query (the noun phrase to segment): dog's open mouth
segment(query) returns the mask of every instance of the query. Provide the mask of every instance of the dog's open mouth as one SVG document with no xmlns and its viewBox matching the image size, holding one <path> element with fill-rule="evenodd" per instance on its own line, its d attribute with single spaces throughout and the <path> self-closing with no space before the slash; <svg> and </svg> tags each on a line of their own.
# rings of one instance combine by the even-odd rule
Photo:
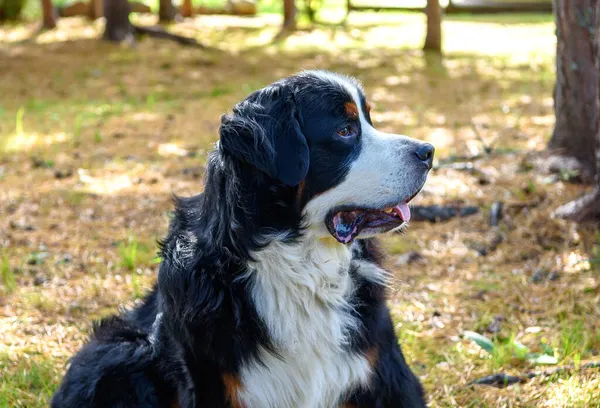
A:
<svg viewBox="0 0 600 408">
<path fill-rule="evenodd" d="M 371 234 L 384 233 L 393 230 L 410 221 L 411 213 L 408 202 L 417 195 L 418 192 L 406 200 L 400 201 L 397 205 L 393 205 L 382 209 L 356 208 L 340 208 L 333 211 L 326 217 L 326 226 L 333 237 L 341 243 L 347 244 L 364 231 Z"/>
</svg>

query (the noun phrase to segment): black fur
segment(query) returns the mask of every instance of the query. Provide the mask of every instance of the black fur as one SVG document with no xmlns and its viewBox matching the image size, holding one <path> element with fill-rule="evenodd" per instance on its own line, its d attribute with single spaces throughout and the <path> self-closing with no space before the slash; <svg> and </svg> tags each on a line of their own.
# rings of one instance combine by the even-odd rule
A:
<svg viewBox="0 0 600 408">
<path fill-rule="evenodd" d="M 175 199 L 175 214 L 167 236 L 161 244 L 162 261 L 156 287 L 140 306 L 122 316 L 105 319 L 95 327 L 90 340 L 73 359 L 63 381 L 52 402 L 53 408 L 98 407 L 233 407 L 224 378 L 236 378 L 243 363 L 257 358 L 260 347 L 278 354 L 249 294 L 250 279 L 246 273 L 252 255 L 268 244 L 267 238 L 275 233 L 283 234 L 291 242 L 300 238 L 304 232 L 302 208 L 312 197 L 334 186 L 344 178 L 348 165 L 360 152 L 360 124 L 344 116 L 343 107 L 351 98 L 345 90 L 307 72 L 284 80 L 251 95 L 222 120 L 219 145 L 209 158 L 204 192 L 196 197 Z M 351 302 L 363 326 L 353 334 L 351 348 L 357 352 L 375 352 L 375 371 L 370 389 L 348 390 L 348 404 L 360 407 L 421 407 L 425 405 L 421 386 L 404 361 L 385 302 L 385 288 L 361 277 L 354 263 L 351 272 L 357 289 Z M 354 254 L 355 259 L 380 264 L 381 256 L 373 239 L 359 242 Z M 332 136 L 340 126 L 349 125 L 356 128 L 356 137 L 334 143 Z"/>
<path fill-rule="evenodd" d="M 309 151 L 306 138 L 300 128 L 293 94 L 285 84 L 274 84 L 250 95 L 247 99 L 236 106 L 233 111 L 233 115 L 224 115 L 221 121 L 220 142 L 224 150 L 259 169 L 289 186 L 295 186 L 304 179 L 308 171 L 309 163 Z"/>
<path fill-rule="evenodd" d="M 191 379 L 180 349 L 169 337 L 165 335 L 159 324 L 147 331 L 142 331 L 135 323 L 119 317 L 110 317 L 95 325 L 91 339 L 73 358 L 63 382 L 53 398 L 52 407 L 88 407 L 92 408 L 116 407 L 123 408 L 146 407 L 165 407 L 177 401 L 180 407 L 196 407 Z M 152 302 L 153 296 L 147 299 Z"/>
</svg>

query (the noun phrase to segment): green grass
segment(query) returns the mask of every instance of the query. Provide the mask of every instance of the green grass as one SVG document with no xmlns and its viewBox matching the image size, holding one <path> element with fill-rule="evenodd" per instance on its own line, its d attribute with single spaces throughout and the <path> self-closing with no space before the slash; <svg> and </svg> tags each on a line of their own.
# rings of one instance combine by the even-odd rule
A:
<svg viewBox="0 0 600 408">
<path fill-rule="evenodd" d="M 15 124 L 15 133 L 20 134 L 24 133 L 23 120 L 23 118 L 25 113 L 25 109 L 22 105 L 18 110 L 16 115 Z"/>
<path fill-rule="evenodd" d="M 119 243 L 118 248 L 120 259 L 120 266 L 131 272 L 135 271 L 139 268 L 150 265 L 155 262 L 155 252 L 153 246 L 139 242 L 135 237 L 131 236 L 124 242 Z"/>
<path fill-rule="evenodd" d="M 33 291 L 29 291 L 22 294 L 24 300 L 32 307 L 43 313 L 48 314 L 62 310 L 59 305 L 56 299 L 43 293 Z"/>
<path fill-rule="evenodd" d="M 583 325 L 583 321 L 576 321 L 566 322 L 562 325 L 561 334 L 558 343 L 557 348 L 562 359 L 567 360 L 572 360 L 574 359 L 579 360 L 582 356 L 582 354 L 589 355 L 590 345 L 590 336 L 594 333 L 588 333 Z"/>
<path fill-rule="evenodd" d="M 487 14 L 475 14 L 465 13 L 445 15 L 443 21 L 456 22 L 489 23 L 507 25 L 532 24 L 554 23 L 554 15 L 550 12 L 537 12 L 535 13 L 509 13 Z"/>
<path fill-rule="evenodd" d="M 55 389 L 57 381 L 57 376 L 56 369 L 52 361 L 39 356 L 21 355 L 11 358 L 6 354 L 0 352 L 0 408 L 24 408 L 48 406 L 48 403 Z"/>
<path fill-rule="evenodd" d="M 126 269 L 130 271 L 134 271 L 138 266 L 138 242 L 134 237 L 130 237 L 126 243 L 119 243 L 119 253 L 121 260 L 120 265 Z"/>
<path fill-rule="evenodd" d="M 72 206 L 78 206 L 82 205 L 88 196 L 89 195 L 85 193 L 80 191 L 69 190 L 64 193 L 64 197 L 66 202 L 70 204 Z"/>
<path fill-rule="evenodd" d="M 140 242 L 134 237 L 130 236 L 125 243 L 120 243 L 119 246 L 120 266 L 130 272 L 131 280 L 132 295 L 134 299 L 138 299 L 142 298 L 145 292 L 145 287 L 141 278 L 141 268 L 158 262 L 154 252 L 151 250 L 151 246 Z"/>
<path fill-rule="evenodd" d="M 2 279 L 2 283 L 4 286 L 4 290 L 9 294 L 13 292 L 16 287 L 16 282 L 13 270 L 11 266 L 7 255 L 3 251 L 0 257 L 0 270 Z"/>
<path fill-rule="evenodd" d="M 515 340 L 514 335 L 511 335 L 508 339 L 493 339 L 494 348 L 490 358 L 490 371 L 495 372 L 515 362 L 523 362 L 527 361 L 528 354 L 529 350 L 521 344 Z"/>
<path fill-rule="evenodd" d="M 94 140 L 96 143 L 100 143 L 102 142 L 104 138 L 102 132 L 100 130 L 96 130 L 94 133 Z"/>
</svg>

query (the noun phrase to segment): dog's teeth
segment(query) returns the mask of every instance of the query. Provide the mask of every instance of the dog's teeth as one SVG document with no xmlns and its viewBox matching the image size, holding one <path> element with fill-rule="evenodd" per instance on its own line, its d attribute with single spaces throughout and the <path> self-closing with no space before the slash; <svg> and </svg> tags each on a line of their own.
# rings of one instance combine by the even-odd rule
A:
<svg viewBox="0 0 600 408">
<path fill-rule="evenodd" d="M 393 212 L 393 208 L 388 208 L 390 209 L 385 209 L 384 212 L 390 214 Z"/>
</svg>

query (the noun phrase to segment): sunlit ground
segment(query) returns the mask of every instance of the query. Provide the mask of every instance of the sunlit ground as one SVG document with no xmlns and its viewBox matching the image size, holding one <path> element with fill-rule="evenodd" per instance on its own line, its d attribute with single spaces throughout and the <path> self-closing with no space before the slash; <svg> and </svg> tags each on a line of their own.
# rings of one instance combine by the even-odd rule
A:
<svg viewBox="0 0 600 408">
<path fill-rule="evenodd" d="M 480 214 L 439 224 L 414 223 L 406 235 L 385 238 L 395 276 L 390 304 L 407 359 L 426 386 L 431 407 L 461 406 L 600 407 L 600 375 L 593 371 L 540 378 L 502 390 L 468 384 L 472 379 L 499 372 L 515 374 L 548 368 L 531 362 L 511 346 L 516 339 L 532 352 L 554 354 L 561 365 L 594 361 L 600 352 L 600 281 L 597 268 L 600 240 L 589 231 L 549 217 L 554 208 L 581 193 L 581 188 L 532 170 L 526 153 L 543 149 L 553 126 L 554 32 L 551 16 L 456 16 L 444 22 L 444 61 L 425 57 L 420 51 L 425 19 L 418 14 L 351 14 L 348 30 L 325 28 L 302 32 L 275 46 L 269 43 L 278 30 L 279 16 L 267 15 L 256 18 L 196 17 L 172 28 L 217 49 L 189 49 L 158 40 L 143 39 L 134 49 L 97 42 L 103 24 L 76 18 L 60 20 L 56 30 L 35 35 L 35 25 L 0 26 L 0 297 L 0 407 L 44 407 L 64 370 L 67 358 L 79 348 L 93 318 L 112 313 L 121 305 L 130 305 L 152 285 L 157 268 L 155 241 L 166 233 L 171 194 L 189 195 L 201 192 L 205 158 L 216 138 L 220 115 L 252 90 L 303 68 L 324 68 L 356 76 L 362 81 L 375 108 L 373 118 L 379 128 L 431 141 L 437 148 L 438 165 L 454 156 L 478 156 L 471 172 L 439 167 L 415 204 L 459 204 L 480 206 Z M 495 351 L 491 356 L 461 334 L 472 330 L 494 339 Z M 504 201 L 505 215 L 499 227 L 488 227 L 488 212 L 494 201 Z M 397 256 L 412 250 L 420 252 L 424 260 L 397 266 Z M 136 16 L 138 23 L 151 24 L 149 17 Z"/>
</svg>

